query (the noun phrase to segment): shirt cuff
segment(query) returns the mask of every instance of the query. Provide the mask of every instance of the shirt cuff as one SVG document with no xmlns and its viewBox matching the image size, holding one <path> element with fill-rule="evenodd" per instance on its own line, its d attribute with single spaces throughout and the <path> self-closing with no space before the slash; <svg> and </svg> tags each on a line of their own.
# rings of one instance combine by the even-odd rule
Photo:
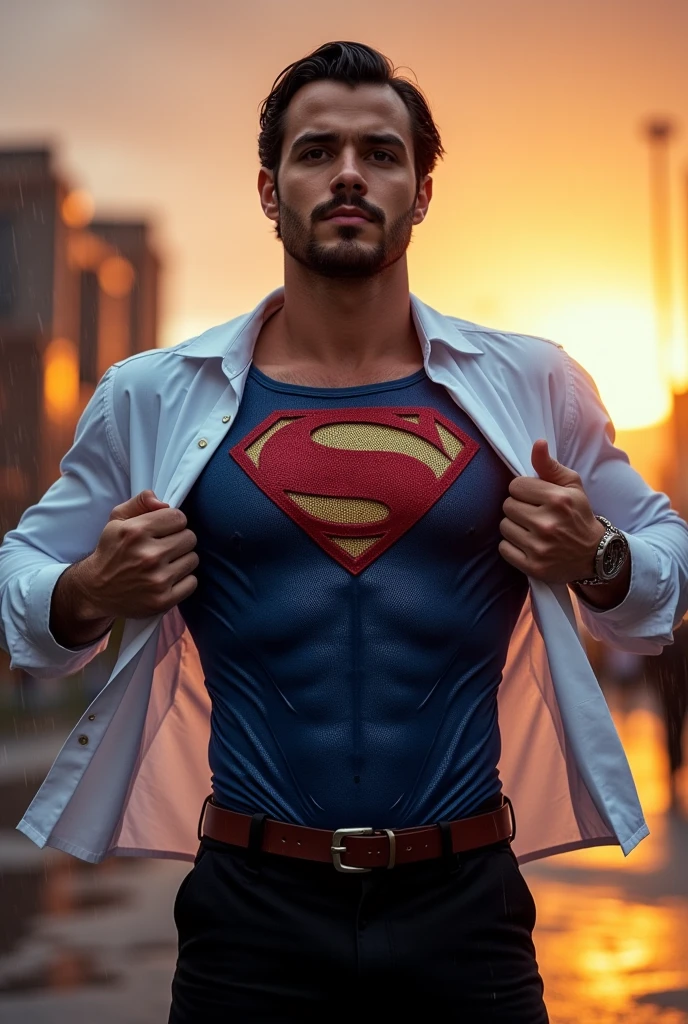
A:
<svg viewBox="0 0 688 1024">
<path fill-rule="evenodd" d="M 628 591 L 621 602 L 608 609 L 599 608 L 585 599 L 580 592 L 576 592 L 576 597 L 585 611 L 591 613 L 596 620 L 605 620 L 609 623 L 622 627 L 628 626 L 651 617 L 656 610 L 661 574 L 657 554 L 653 546 L 643 539 L 632 534 L 624 533 L 629 546 L 631 562 L 631 573 Z"/>
<path fill-rule="evenodd" d="M 30 584 L 26 604 L 25 622 L 27 639 L 35 645 L 56 667 L 61 665 L 75 653 L 104 648 L 111 632 L 112 626 L 104 633 L 93 641 L 73 647 L 64 647 L 55 640 L 49 628 L 52 594 L 58 579 L 73 563 L 52 563 L 37 571 Z"/>
</svg>

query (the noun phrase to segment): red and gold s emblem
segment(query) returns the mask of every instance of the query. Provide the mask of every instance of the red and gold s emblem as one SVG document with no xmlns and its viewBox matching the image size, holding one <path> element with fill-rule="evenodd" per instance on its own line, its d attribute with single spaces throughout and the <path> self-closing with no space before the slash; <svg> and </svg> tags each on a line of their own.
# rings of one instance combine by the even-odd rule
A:
<svg viewBox="0 0 688 1024">
<path fill-rule="evenodd" d="M 320 409 L 316 411 L 284 410 L 273 412 L 228 452 L 262 490 L 330 555 L 354 575 L 361 572 L 424 515 L 454 481 L 479 449 L 479 445 L 442 414 L 428 407 Z"/>
</svg>

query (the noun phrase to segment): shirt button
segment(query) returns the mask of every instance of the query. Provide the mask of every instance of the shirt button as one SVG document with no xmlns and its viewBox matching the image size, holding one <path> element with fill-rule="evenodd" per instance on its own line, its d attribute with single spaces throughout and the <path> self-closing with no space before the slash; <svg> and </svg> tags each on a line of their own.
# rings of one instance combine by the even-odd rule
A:
<svg viewBox="0 0 688 1024">
<path fill-rule="evenodd" d="M 202 448 L 206 447 L 208 442 L 205 438 L 203 438 L 199 440 L 198 445 L 201 449 Z"/>
<path fill-rule="evenodd" d="M 86 735 L 83 735 L 79 736 L 78 741 L 81 745 L 87 745 L 89 741 L 88 742 L 88 738 Z"/>
<path fill-rule="evenodd" d="M 94 721 L 96 717 L 95 714 L 90 714 L 88 717 L 90 721 Z"/>
<path fill-rule="evenodd" d="M 222 421 L 223 423 L 227 423 L 230 419 L 231 417 L 228 415 L 226 415 L 222 417 Z"/>
</svg>

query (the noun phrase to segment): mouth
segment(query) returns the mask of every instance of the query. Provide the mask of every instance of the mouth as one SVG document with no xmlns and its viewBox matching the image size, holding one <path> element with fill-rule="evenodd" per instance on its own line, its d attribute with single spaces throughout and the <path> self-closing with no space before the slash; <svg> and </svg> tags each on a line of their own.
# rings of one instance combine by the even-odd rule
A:
<svg viewBox="0 0 688 1024">
<path fill-rule="evenodd" d="M 326 218 L 326 219 L 334 223 L 348 225 L 357 225 L 362 226 L 371 222 L 369 219 L 363 216 L 355 215 L 337 215 Z"/>
<path fill-rule="evenodd" d="M 372 218 L 361 210 L 357 208 L 349 207 L 340 207 L 324 218 L 341 224 L 357 224 L 361 225 L 372 222 Z"/>
</svg>

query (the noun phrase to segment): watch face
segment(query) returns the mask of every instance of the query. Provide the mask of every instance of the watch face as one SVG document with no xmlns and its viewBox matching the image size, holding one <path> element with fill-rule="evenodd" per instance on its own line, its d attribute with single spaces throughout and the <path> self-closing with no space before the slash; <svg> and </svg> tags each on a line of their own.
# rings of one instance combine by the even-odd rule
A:
<svg viewBox="0 0 688 1024">
<path fill-rule="evenodd" d="M 613 536 L 608 542 L 604 549 L 602 559 L 602 573 L 605 578 L 611 578 L 617 574 L 623 564 L 625 552 L 625 544 L 623 539 L 617 536 Z"/>
</svg>

